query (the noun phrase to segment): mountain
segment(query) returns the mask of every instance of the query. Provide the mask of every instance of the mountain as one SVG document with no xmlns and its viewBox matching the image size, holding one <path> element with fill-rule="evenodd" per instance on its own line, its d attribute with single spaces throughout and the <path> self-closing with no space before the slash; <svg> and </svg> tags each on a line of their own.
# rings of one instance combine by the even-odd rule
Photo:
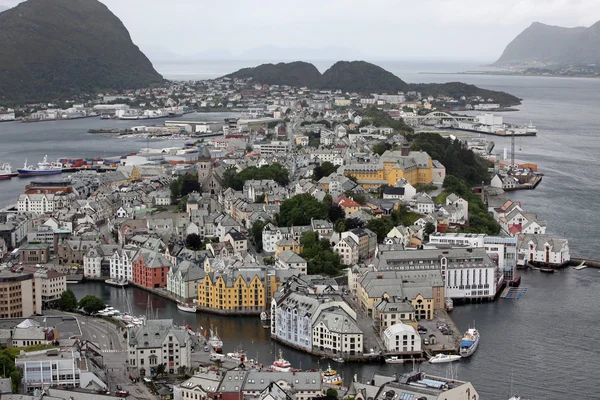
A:
<svg viewBox="0 0 600 400">
<path fill-rule="evenodd" d="M 48 100 L 80 93 L 108 89 L 124 89 L 142 87 L 163 81 L 150 62 L 134 43 L 122 22 L 103 4 L 96 0 L 28 0 L 0 14 L 0 42 L 4 44 L 0 49 L 0 101 L 13 103 Z"/>
<path fill-rule="evenodd" d="M 376 65 L 363 61 L 338 61 L 322 74 L 310 63 L 298 61 L 290 63 L 263 64 L 253 68 L 245 68 L 225 76 L 231 78 L 251 78 L 257 82 L 272 85 L 286 85 L 319 89 L 341 90 L 345 92 L 355 92 L 364 94 L 379 93 L 386 93 L 390 94 L 409 91 L 418 91 L 425 95 L 446 95 L 458 98 L 462 96 L 481 96 L 485 98 L 492 98 L 503 106 L 520 104 L 520 99 L 507 93 L 483 89 L 475 86 L 457 82 L 442 84 L 408 84 L 392 73 Z"/>
<path fill-rule="evenodd" d="M 569 65 L 595 63 L 600 63 L 600 21 L 588 28 L 582 27 L 568 28 L 543 24 L 538 22 L 534 22 L 510 42 L 495 64 L 499 66 L 522 65 L 531 65 L 538 63 L 564 65 Z"/>
</svg>

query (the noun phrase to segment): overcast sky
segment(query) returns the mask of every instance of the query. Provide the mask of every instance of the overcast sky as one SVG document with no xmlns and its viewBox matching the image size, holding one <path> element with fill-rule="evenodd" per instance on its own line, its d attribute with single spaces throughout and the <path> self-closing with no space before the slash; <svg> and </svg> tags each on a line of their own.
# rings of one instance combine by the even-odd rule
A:
<svg viewBox="0 0 600 400">
<path fill-rule="evenodd" d="M 155 59 L 169 52 L 190 56 L 212 49 L 223 49 L 235 55 L 239 55 L 250 49 L 265 46 L 318 49 L 332 47 L 349 49 L 358 58 L 375 59 L 400 59 L 495 60 L 510 41 L 534 21 L 570 27 L 591 25 L 600 19 L 600 0 L 338 0 L 222 0 L 216 1 L 192 0 L 101 0 L 121 19 L 130 32 L 134 42 Z M 15 0 L 0 0 L 0 5 L 13 6 L 21 1 Z M 337 52 L 348 53 L 344 50 L 329 49 L 333 55 Z"/>
</svg>

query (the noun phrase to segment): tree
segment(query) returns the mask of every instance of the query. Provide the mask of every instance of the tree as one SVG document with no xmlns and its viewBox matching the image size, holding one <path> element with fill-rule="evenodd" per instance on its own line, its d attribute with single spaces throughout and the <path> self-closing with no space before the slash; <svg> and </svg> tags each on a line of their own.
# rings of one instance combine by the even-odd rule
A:
<svg viewBox="0 0 600 400">
<path fill-rule="evenodd" d="M 392 219 L 388 218 L 379 218 L 370 220 L 367 224 L 366 227 L 375 233 L 379 242 L 382 242 L 383 240 L 392 229 L 394 227 L 394 223 Z"/>
<path fill-rule="evenodd" d="M 314 232 L 306 232 L 302 234 L 301 241 L 304 249 L 301 255 L 308 263 L 308 274 L 326 274 L 332 276 L 338 275 L 340 272 L 340 258 L 338 254 L 332 251 L 330 242 L 326 239 L 319 239 L 318 234 Z"/>
<path fill-rule="evenodd" d="M 372 149 L 372 152 L 381 156 L 387 149 L 388 151 L 388 144 L 385 142 L 379 142 L 375 144 Z"/>
<path fill-rule="evenodd" d="M 321 164 L 321 165 L 316 167 L 313 171 L 313 180 L 318 181 L 323 177 L 325 176 L 329 176 L 330 175 L 338 170 L 339 166 L 333 165 L 330 161 L 326 161 Z"/>
<path fill-rule="evenodd" d="M 273 164 L 260 167 L 260 168 L 253 166 L 245 169 L 238 173 L 235 168 L 230 168 L 225 171 L 223 175 L 223 186 L 227 188 L 231 188 L 235 190 L 242 190 L 245 182 L 248 180 L 273 180 L 283 187 L 289 184 L 289 174 L 288 170 L 278 163 L 273 163 Z"/>
<path fill-rule="evenodd" d="M 196 233 L 192 233 L 187 235 L 186 240 L 186 248 L 192 250 L 196 251 L 201 250 L 202 246 L 202 241 L 201 237 L 197 234 Z"/>
<path fill-rule="evenodd" d="M 333 223 L 341 219 L 344 219 L 345 215 L 345 213 L 343 209 L 338 205 L 332 203 L 328 208 L 328 214 L 329 220 Z"/>
<path fill-rule="evenodd" d="M 353 200 L 362 205 L 365 205 L 367 202 L 367 197 L 362 193 L 353 193 L 352 196 Z"/>
<path fill-rule="evenodd" d="M 281 205 L 278 220 L 278 226 L 296 226 L 309 225 L 311 221 L 311 218 L 318 219 L 326 219 L 328 216 L 328 210 L 327 206 L 308 193 L 297 195 L 285 200 Z"/>
<path fill-rule="evenodd" d="M 262 234 L 264 227 L 269 222 L 260 221 L 262 220 L 259 220 L 255 221 L 250 230 L 250 232 L 251 238 L 254 244 L 256 251 L 260 252 L 262 249 Z"/>
<path fill-rule="evenodd" d="M 106 307 L 105 303 L 99 298 L 95 296 L 91 295 L 87 295 L 79 301 L 79 307 L 83 309 L 87 313 L 91 314 L 102 310 Z"/>
<path fill-rule="evenodd" d="M 72 290 L 68 288 L 68 289 L 64 291 L 58 301 L 58 306 L 61 310 L 68 311 L 74 311 L 77 306 L 77 300 L 75 295 Z"/>
<path fill-rule="evenodd" d="M 328 390 L 327 388 L 325 399 L 328 400 L 338 400 L 338 392 L 336 389 L 330 388 Z"/>
<path fill-rule="evenodd" d="M 427 222 L 424 228 L 424 232 L 425 236 L 429 237 L 432 233 L 434 233 L 436 229 L 434 224 L 430 222 Z"/>
<path fill-rule="evenodd" d="M 158 376 L 164 374 L 166 369 L 166 364 L 162 363 L 158 365 L 156 369 L 156 376 Z"/>
<path fill-rule="evenodd" d="M 185 196 L 195 191 L 200 193 L 201 189 L 201 185 L 198 181 L 198 174 L 186 174 L 184 175 L 180 175 L 170 183 L 171 203 L 174 204 L 183 196 Z"/>
</svg>

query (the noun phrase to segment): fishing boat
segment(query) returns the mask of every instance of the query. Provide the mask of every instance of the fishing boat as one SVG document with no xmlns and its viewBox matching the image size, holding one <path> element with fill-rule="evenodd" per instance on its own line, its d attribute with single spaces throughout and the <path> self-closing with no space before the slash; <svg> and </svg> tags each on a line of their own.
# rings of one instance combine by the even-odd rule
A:
<svg viewBox="0 0 600 400">
<path fill-rule="evenodd" d="M 401 358 L 397 356 L 391 356 L 385 359 L 386 364 L 387 363 L 392 364 L 400 364 L 405 362 L 405 359 Z"/>
<path fill-rule="evenodd" d="M 128 282 L 125 280 L 120 280 L 114 279 L 110 278 L 112 279 L 107 279 L 105 282 L 105 284 L 112 286 L 119 287 L 124 287 L 128 286 Z"/>
<path fill-rule="evenodd" d="M 227 353 L 227 357 L 235 361 L 243 363 L 244 362 L 246 358 L 246 354 L 241 350 L 238 350 L 232 353 Z"/>
<path fill-rule="evenodd" d="M 461 356 L 457 355 L 452 355 L 444 354 L 440 353 L 429 359 L 429 363 L 433 364 L 444 363 L 448 363 L 457 361 L 461 359 Z"/>
<path fill-rule="evenodd" d="M 291 369 L 291 363 L 283 358 L 283 355 L 281 350 L 279 350 L 279 359 L 275 360 L 270 368 L 274 371 L 279 372 L 289 372 Z"/>
<path fill-rule="evenodd" d="M 197 309 L 195 305 L 187 303 L 177 302 L 177 308 L 181 311 L 185 312 L 196 313 L 197 311 Z"/>
<path fill-rule="evenodd" d="M 330 369 L 332 368 L 329 364 L 327 370 L 323 371 L 322 373 L 323 383 L 325 383 L 333 385 L 341 385 L 342 383 L 342 379 L 340 375 L 338 374 L 336 370 Z"/>
<path fill-rule="evenodd" d="M 450 298 L 445 298 L 445 307 L 447 312 L 449 312 L 453 310 L 453 300 Z"/>
<path fill-rule="evenodd" d="M 6 163 L 4 163 L 0 168 L 0 180 L 7 180 L 12 178 L 12 168 L 10 164 Z"/>
<path fill-rule="evenodd" d="M 480 335 L 477 329 L 473 328 L 469 328 L 463 337 L 460 344 L 460 357 L 470 357 L 475 351 L 477 349 L 480 338 Z"/>
<path fill-rule="evenodd" d="M 262 311 L 260 315 L 261 322 L 264 328 L 269 326 L 270 317 L 269 319 L 269 315 L 266 311 Z"/>
<path fill-rule="evenodd" d="M 213 333 L 212 327 L 210 330 L 210 336 L 208 342 L 208 344 L 212 347 L 215 352 L 220 353 L 222 352 L 223 344 L 223 343 L 218 334 L 218 332 L 216 329 Z"/>
<path fill-rule="evenodd" d="M 37 168 L 32 165 L 27 165 L 27 160 L 25 160 L 24 167 L 17 170 L 20 177 L 21 176 L 28 176 L 49 175 L 62 174 L 62 164 L 55 162 L 51 163 L 47 161 L 47 156 L 44 156 L 43 160 L 37 164 Z"/>
</svg>

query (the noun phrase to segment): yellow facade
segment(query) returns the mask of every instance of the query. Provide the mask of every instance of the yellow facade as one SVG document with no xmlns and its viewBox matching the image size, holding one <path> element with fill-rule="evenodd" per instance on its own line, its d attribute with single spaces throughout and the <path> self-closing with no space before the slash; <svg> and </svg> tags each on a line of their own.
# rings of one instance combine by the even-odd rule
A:
<svg viewBox="0 0 600 400">
<path fill-rule="evenodd" d="M 302 245 L 295 240 L 290 241 L 288 240 L 283 240 L 283 241 L 277 244 L 276 243 L 275 256 L 276 256 L 288 250 L 290 250 L 295 253 L 299 255 L 302 253 L 303 249 L 304 249 Z"/>
<path fill-rule="evenodd" d="M 442 287 L 433 287 L 433 298 L 427 298 L 419 294 L 410 301 L 415 310 L 415 315 L 416 319 L 433 319 L 434 315 L 434 309 L 442 307 L 444 296 L 444 291 Z M 373 317 L 375 314 L 375 305 L 383 298 L 388 298 L 392 297 L 388 293 L 384 293 L 381 297 L 369 297 L 367 292 L 359 282 L 357 288 L 358 299 L 360 304 L 364 311 L 366 311 L 368 317 Z M 436 299 L 440 300 L 436 303 Z"/>
<path fill-rule="evenodd" d="M 352 169 L 352 165 L 345 169 L 344 175 L 348 177 L 354 177 L 363 188 L 367 189 L 385 184 L 393 187 L 400 179 L 406 179 L 411 185 L 424 184 L 432 184 L 432 179 L 433 163 L 430 157 L 428 159 L 427 166 L 419 167 L 412 167 L 404 171 L 401 165 L 396 161 L 384 161 L 377 165 L 373 165 L 368 169 Z"/>
<path fill-rule="evenodd" d="M 206 275 L 198 284 L 198 305 L 205 308 L 229 312 L 242 312 L 246 313 L 263 311 L 268 308 L 273 295 L 281 284 L 274 275 L 267 275 L 268 285 L 256 274 L 248 283 L 241 274 L 236 278 L 232 285 L 228 286 L 224 279 L 220 276 L 213 282 L 209 275 Z"/>
</svg>

